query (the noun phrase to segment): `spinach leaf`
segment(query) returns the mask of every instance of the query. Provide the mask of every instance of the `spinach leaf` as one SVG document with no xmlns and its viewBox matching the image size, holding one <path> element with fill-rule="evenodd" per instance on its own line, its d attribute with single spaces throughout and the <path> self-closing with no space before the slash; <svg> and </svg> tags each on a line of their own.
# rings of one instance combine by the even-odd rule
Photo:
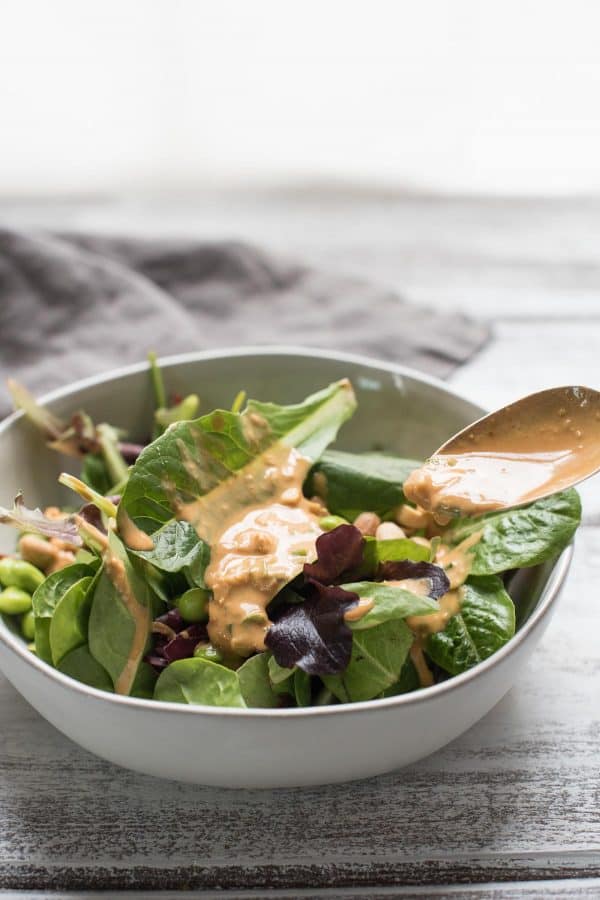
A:
<svg viewBox="0 0 600 900">
<path fill-rule="evenodd" d="M 293 677 L 293 695 L 296 701 L 297 707 L 305 707 L 311 705 L 311 678 L 307 673 L 297 668 Z"/>
<path fill-rule="evenodd" d="M 91 575 L 76 581 L 63 595 L 56 606 L 54 615 L 50 621 L 49 640 L 53 663 L 56 667 L 61 659 L 72 650 L 87 642 L 87 627 L 91 605 L 91 595 L 90 588 L 94 579 Z"/>
<path fill-rule="evenodd" d="M 473 564 L 471 570 L 472 575 L 487 575 L 499 573 L 509 569 L 533 566 L 553 557 L 562 551 L 572 538 L 581 520 L 581 503 L 577 490 L 569 489 L 520 508 L 493 512 L 474 518 L 458 520 L 443 534 L 443 540 L 452 544 L 458 544 L 475 532 L 482 531 L 482 536 L 473 549 Z"/>
<path fill-rule="evenodd" d="M 329 449 L 311 471 L 304 490 L 308 495 L 317 494 L 325 501 L 330 512 L 352 521 L 363 511 L 371 511 L 383 516 L 389 514 L 392 509 L 405 501 L 402 486 L 409 474 L 422 464 L 418 461 L 405 459 L 381 453 L 363 453 L 357 454 Z"/>
<path fill-rule="evenodd" d="M 398 681 L 413 640 L 412 632 L 402 620 L 391 620 L 367 630 L 354 633 L 351 660 L 345 671 L 338 675 L 327 675 L 319 676 L 327 688 L 342 702 L 350 702 L 372 699 Z"/>
<path fill-rule="evenodd" d="M 104 667 L 111 677 L 117 693 L 130 694 L 141 662 L 147 650 L 154 613 L 154 597 L 148 584 L 134 569 L 122 543 L 114 533 L 109 533 L 109 547 L 100 571 L 92 602 L 88 630 L 89 649 L 95 659 Z"/>
<path fill-rule="evenodd" d="M 225 667 L 210 661 L 199 658 L 190 658 L 177 661 L 168 666 L 160 675 L 156 684 L 154 694 L 155 700 L 179 703 L 229 707 L 246 707 L 237 673 Z"/>
<path fill-rule="evenodd" d="M 84 644 L 72 650 L 61 658 L 56 668 L 63 673 L 87 685 L 104 691 L 113 692 L 113 684 L 109 675 L 90 653 L 88 646 Z"/>
<path fill-rule="evenodd" d="M 362 631 L 373 628 L 391 620 L 403 620 L 410 616 L 417 616 L 431 614 L 439 611 L 439 604 L 429 597 L 416 594 L 406 589 L 383 583 L 365 581 L 341 585 L 343 590 L 356 594 L 360 598 L 370 598 L 373 602 L 373 607 L 364 615 L 355 621 L 345 620 L 354 633 Z"/>
<path fill-rule="evenodd" d="M 428 636 L 425 648 L 428 655 L 434 662 L 450 674 L 455 675 L 465 671 L 490 656 L 506 643 L 515 634 L 515 610 L 512 600 L 505 590 L 501 578 L 491 575 L 468 578 L 461 590 L 463 594 L 461 610 L 449 620 L 444 631 Z"/>
<path fill-rule="evenodd" d="M 297 448 L 306 458 L 316 459 L 336 435 L 339 428 L 353 413 L 356 403 L 349 381 L 341 381 L 309 397 L 302 403 L 286 407 L 249 401 L 242 414 L 219 410 L 193 421 L 176 423 L 142 452 L 133 467 L 119 506 L 119 515 L 128 514 L 140 528 L 152 533 L 163 523 L 171 521 L 177 508 L 187 507 L 193 525 L 199 525 L 204 538 L 210 541 L 208 513 L 222 521 L 222 515 L 211 492 L 227 481 L 227 491 L 220 495 L 225 503 L 242 507 L 257 502 L 256 490 L 264 491 L 267 498 L 274 487 L 262 476 L 267 465 L 266 452 L 276 444 Z M 245 476 L 252 463 L 256 477 L 250 486 Z"/>
<path fill-rule="evenodd" d="M 285 667 L 279 664 L 273 655 L 267 653 L 268 659 L 268 672 L 270 681 L 273 687 L 278 693 L 282 693 L 280 686 L 291 679 L 297 670 L 296 666 L 290 667 Z"/>
<path fill-rule="evenodd" d="M 417 671 L 410 657 L 408 657 L 403 667 L 397 682 L 382 692 L 379 696 L 380 698 L 396 696 L 405 693 L 420 689 L 421 686 Z"/>
<path fill-rule="evenodd" d="M 280 694 L 273 689 L 269 676 L 269 654 L 264 652 L 248 658 L 237 671 L 241 692 L 247 706 L 255 708 L 275 708 L 280 706 Z"/>
<path fill-rule="evenodd" d="M 198 537 L 196 530 L 189 522 L 176 520 L 168 523 L 155 532 L 152 538 L 154 545 L 153 549 L 148 551 L 129 551 L 136 556 L 147 561 L 162 572 L 171 573 L 183 573 L 189 585 L 205 588 L 204 575 L 205 570 L 210 560 L 210 547 Z"/>
<path fill-rule="evenodd" d="M 48 664 L 53 665 L 53 657 L 50 644 L 50 624 L 56 608 L 65 593 L 75 584 L 83 578 L 93 575 L 94 569 L 86 564 L 76 563 L 49 575 L 35 591 L 32 600 L 32 606 L 35 619 L 35 637 L 36 655 Z"/>
<path fill-rule="evenodd" d="M 144 661 L 139 665 L 129 696 L 146 699 L 153 699 L 155 686 L 158 677 L 157 673 L 151 665 Z"/>
</svg>

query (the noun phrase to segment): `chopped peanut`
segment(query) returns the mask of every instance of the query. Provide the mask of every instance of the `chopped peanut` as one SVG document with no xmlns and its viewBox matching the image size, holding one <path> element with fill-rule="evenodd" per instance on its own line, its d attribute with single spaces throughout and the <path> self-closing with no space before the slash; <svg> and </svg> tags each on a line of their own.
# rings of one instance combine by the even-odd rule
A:
<svg viewBox="0 0 600 900">
<path fill-rule="evenodd" d="M 365 536 L 375 536 L 377 529 L 381 523 L 380 517 L 376 514 L 372 512 L 362 512 L 354 521 L 354 526 Z"/>
<path fill-rule="evenodd" d="M 383 522 L 377 527 L 375 537 L 379 540 L 387 540 L 402 539 L 406 537 L 405 532 L 395 522 Z"/>
<path fill-rule="evenodd" d="M 43 571 L 54 562 L 56 557 L 56 549 L 47 541 L 42 538 L 32 534 L 26 534 L 19 540 L 19 550 L 22 558 L 31 563 Z"/>
<path fill-rule="evenodd" d="M 429 513 L 422 509 L 409 506 L 408 504 L 403 504 L 394 510 L 394 517 L 397 522 L 406 528 L 413 529 L 417 529 L 426 528 L 430 521 L 431 517 Z"/>
</svg>

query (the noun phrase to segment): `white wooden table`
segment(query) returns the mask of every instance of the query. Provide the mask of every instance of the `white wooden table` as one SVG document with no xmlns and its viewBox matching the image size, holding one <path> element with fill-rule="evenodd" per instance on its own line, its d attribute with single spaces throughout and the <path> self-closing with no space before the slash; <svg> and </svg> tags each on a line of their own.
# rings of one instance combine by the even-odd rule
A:
<svg viewBox="0 0 600 900">
<path fill-rule="evenodd" d="M 163 782 L 120 770 L 80 750 L 44 721 L 0 678 L 0 888 L 28 893 L 52 888 L 74 898 L 83 891 L 156 890 L 165 898 L 193 888 L 204 896 L 345 897 L 433 897 L 467 898 L 600 897 L 600 484 L 584 486 L 585 524 L 579 534 L 573 568 L 553 622 L 518 686 L 482 721 L 447 748 L 408 769 L 368 781 L 332 787 L 262 792 L 228 791 Z M 232 196 L 212 194 L 169 201 L 107 200 L 78 203 L 0 203 L 0 220 L 10 224 L 148 234 L 246 238 L 339 269 L 391 284 L 415 302 L 466 311 L 492 321 L 495 336 L 487 348 L 452 378 L 454 385 L 482 405 L 493 406 L 540 387 L 560 383 L 600 384 L 600 201 L 505 201 L 447 199 L 338 191 Z"/>
</svg>

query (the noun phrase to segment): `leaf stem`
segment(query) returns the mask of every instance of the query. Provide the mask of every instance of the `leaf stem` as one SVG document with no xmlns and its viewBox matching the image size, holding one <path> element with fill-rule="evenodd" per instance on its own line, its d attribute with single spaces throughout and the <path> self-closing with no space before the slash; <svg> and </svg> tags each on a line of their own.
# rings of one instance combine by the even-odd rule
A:
<svg viewBox="0 0 600 900">
<path fill-rule="evenodd" d="M 110 500 L 97 492 L 78 478 L 67 473 L 61 473 L 58 479 L 58 481 L 78 494 L 85 500 L 92 503 L 100 509 L 104 514 L 110 518 L 116 518 L 117 512 L 117 506 Z"/>
<path fill-rule="evenodd" d="M 155 405 L 158 410 L 167 406 L 166 393 L 162 373 L 158 364 L 156 353 L 150 350 L 147 355 L 150 366 L 150 370 L 155 399 Z"/>
</svg>

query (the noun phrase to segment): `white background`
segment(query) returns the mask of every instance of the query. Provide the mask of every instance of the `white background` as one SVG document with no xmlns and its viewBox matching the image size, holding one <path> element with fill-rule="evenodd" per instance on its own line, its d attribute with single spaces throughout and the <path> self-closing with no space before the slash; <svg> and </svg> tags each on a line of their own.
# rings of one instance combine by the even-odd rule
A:
<svg viewBox="0 0 600 900">
<path fill-rule="evenodd" d="M 592 0 L 446 0 L 360 0 L 210 0 L 3 0 L 0 9 L 0 197 L 135 192 L 189 191 L 215 184 L 244 185 L 332 180 L 422 190 L 526 194 L 594 192 L 600 189 L 600 4 Z"/>
</svg>

